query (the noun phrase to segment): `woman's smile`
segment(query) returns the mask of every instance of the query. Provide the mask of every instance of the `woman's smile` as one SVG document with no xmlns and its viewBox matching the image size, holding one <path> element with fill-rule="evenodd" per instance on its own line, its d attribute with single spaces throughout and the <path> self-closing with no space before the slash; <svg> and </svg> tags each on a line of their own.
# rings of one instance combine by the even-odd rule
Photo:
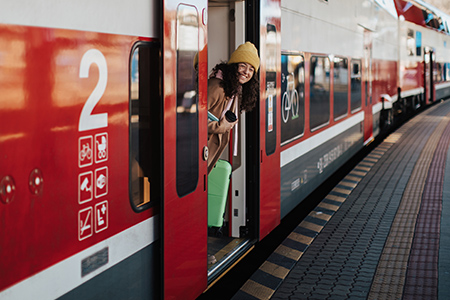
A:
<svg viewBox="0 0 450 300">
<path fill-rule="evenodd" d="M 240 84 L 244 84 L 248 82 L 253 76 L 254 72 L 254 67 L 251 65 L 247 63 L 239 63 L 238 66 L 238 79 Z"/>
</svg>

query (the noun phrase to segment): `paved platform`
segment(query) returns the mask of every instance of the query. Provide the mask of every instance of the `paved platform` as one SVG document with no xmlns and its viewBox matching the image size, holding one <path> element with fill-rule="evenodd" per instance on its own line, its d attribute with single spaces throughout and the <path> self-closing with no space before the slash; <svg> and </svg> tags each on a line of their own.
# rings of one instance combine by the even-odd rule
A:
<svg viewBox="0 0 450 300">
<path fill-rule="evenodd" d="M 348 174 L 299 225 L 242 287 L 232 299 L 428 299 L 450 299 L 450 155 L 449 151 L 450 135 L 450 100 L 437 104 L 413 118 L 389 136 Z"/>
</svg>

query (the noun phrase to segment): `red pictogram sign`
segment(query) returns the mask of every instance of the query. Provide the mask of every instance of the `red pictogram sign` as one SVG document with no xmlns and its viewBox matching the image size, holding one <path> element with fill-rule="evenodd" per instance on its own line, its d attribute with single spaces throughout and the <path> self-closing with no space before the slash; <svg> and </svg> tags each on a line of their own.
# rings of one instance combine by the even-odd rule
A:
<svg viewBox="0 0 450 300">
<path fill-rule="evenodd" d="M 80 174 L 79 173 L 78 186 L 78 200 L 79 204 L 81 204 L 89 201 L 93 199 L 94 190 L 93 177 L 93 173 L 92 171 L 84 173 Z"/>
<path fill-rule="evenodd" d="M 79 167 L 83 167 L 88 166 L 93 164 L 93 140 L 92 136 L 83 136 L 85 137 L 80 137 L 78 143 L 78 153 L 79 153 L 78 157 Z"/>
<path fill-rule="evenodd" d="M 108 201 L 104 201 L 97 204 L 96 203 L 95 210 L 95 231 L 96 233 L 106 229 L 108 226 Z"/>
<path fill-rule="evenodd" d="M 78 216 L 78 237 L 80 241 L 92 236 L 93 232 L 92 219 L 93 221 L 93 212 L 92 207 L 90 207 L 79 211 Z"/>
<path fill-rule="evenodd" d="M 108 169 L 107 167 L 103 167 L 95 170 L 95 197 L 98 198 L 107 195 L 108 191 Z"/>
<path fill-rule="evenodd" d="M 108 134 L 106 133 L 102 133 L 100 134 L 96 134 L 95 137 L 95 162 L 97 163 L 105 161 L 108 159 Z"/>
</svg>

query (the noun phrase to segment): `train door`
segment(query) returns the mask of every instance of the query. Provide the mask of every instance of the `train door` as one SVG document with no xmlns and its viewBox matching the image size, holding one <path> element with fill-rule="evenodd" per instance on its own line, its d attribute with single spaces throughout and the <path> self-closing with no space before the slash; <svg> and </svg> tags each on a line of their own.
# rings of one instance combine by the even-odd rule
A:
<svg viewBox="0 0 450 300">
<path fill-rule="evenodd" d="M 195 299 L 207 286 L 207 244 L 206 240 L 207 222 L 207 191 L 206 180 L 207 168 L 205 148 L 207 143 L 206 114 L 206 20 L 207 0 L 165 0 L 162 5 L 162 30 L 163 92 L 164 126 L 163 140 L 164 152 L 164 197 L 162 205 L 162 212 L 163 292 L 165 299 Z M 198 73 L 196 66 L 198 61 Z"/>
<path fill-rule="evenodd" d="M 372 34 L 370 30 L 365 29 L 364 34 L 364 89 L 364 109 L 365 113 L 364 120 L 364 143 L 366 144 L 370 142 L 373 138 L 373 123 L 372 100 Z"/>
<path fill-rule="evenodd" d="M 268 0 L 261 1 L 260 14 L 260 55 L 261 59 L 260 78 L 260 93 L 261 97 L 259 106 L 260 116 L 259 128 L 260 132 L 260 177 L 259 234 L 260 240 L 279 224 L 280 220 L 280 146 L 281 125 L 280 120 L 281 113 L 280 106 L 281 99 L 280 95 L 281 77 L 281 48 L 280 44 L 281 36 L 281 26 L 280 22 L 281 16 L 280 0 Z"/>
<path fill-rule="evenodd" d="M 434 63 L 433 61 L 434 57 L 434 53 L 432 49 L 428 47 L 425 47 L 424 54 L 424 86 L 425 100 L 427 104 L 431 103 L 435 101 L 435 96 L 433 78 L 433 67 Z"/>
</svg>

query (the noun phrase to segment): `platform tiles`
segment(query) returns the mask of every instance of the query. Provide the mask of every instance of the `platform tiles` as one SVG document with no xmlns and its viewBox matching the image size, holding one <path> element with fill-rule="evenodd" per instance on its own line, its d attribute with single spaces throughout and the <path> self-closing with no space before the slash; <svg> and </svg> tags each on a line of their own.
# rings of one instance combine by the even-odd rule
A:
<svg viewBox="0 0 450 300">
<path fill-rule="evenodd" d="M 450 166 L 445 170 L 450 139 L 450 102 L 443 102 L 418 115 L 388 137 L 347 175 L 299 225 L 242 287 L 232 299 L 436 299 L 446 299 L 450 291 L 450 285 L 442 282 L 438 290 L 438 275 L 449 280 L 450 260 L 450 239 L 439 240 L 441 215 L 450 214 L 450 188 L 444 189 L 444 173 L 450 186 Z M 448 196 L 443 200 L 448 201 L 448 211 L 442 211 L 443 193 Z M 439 248 L 448 250 L 438 260 Z"/>
</svg>

